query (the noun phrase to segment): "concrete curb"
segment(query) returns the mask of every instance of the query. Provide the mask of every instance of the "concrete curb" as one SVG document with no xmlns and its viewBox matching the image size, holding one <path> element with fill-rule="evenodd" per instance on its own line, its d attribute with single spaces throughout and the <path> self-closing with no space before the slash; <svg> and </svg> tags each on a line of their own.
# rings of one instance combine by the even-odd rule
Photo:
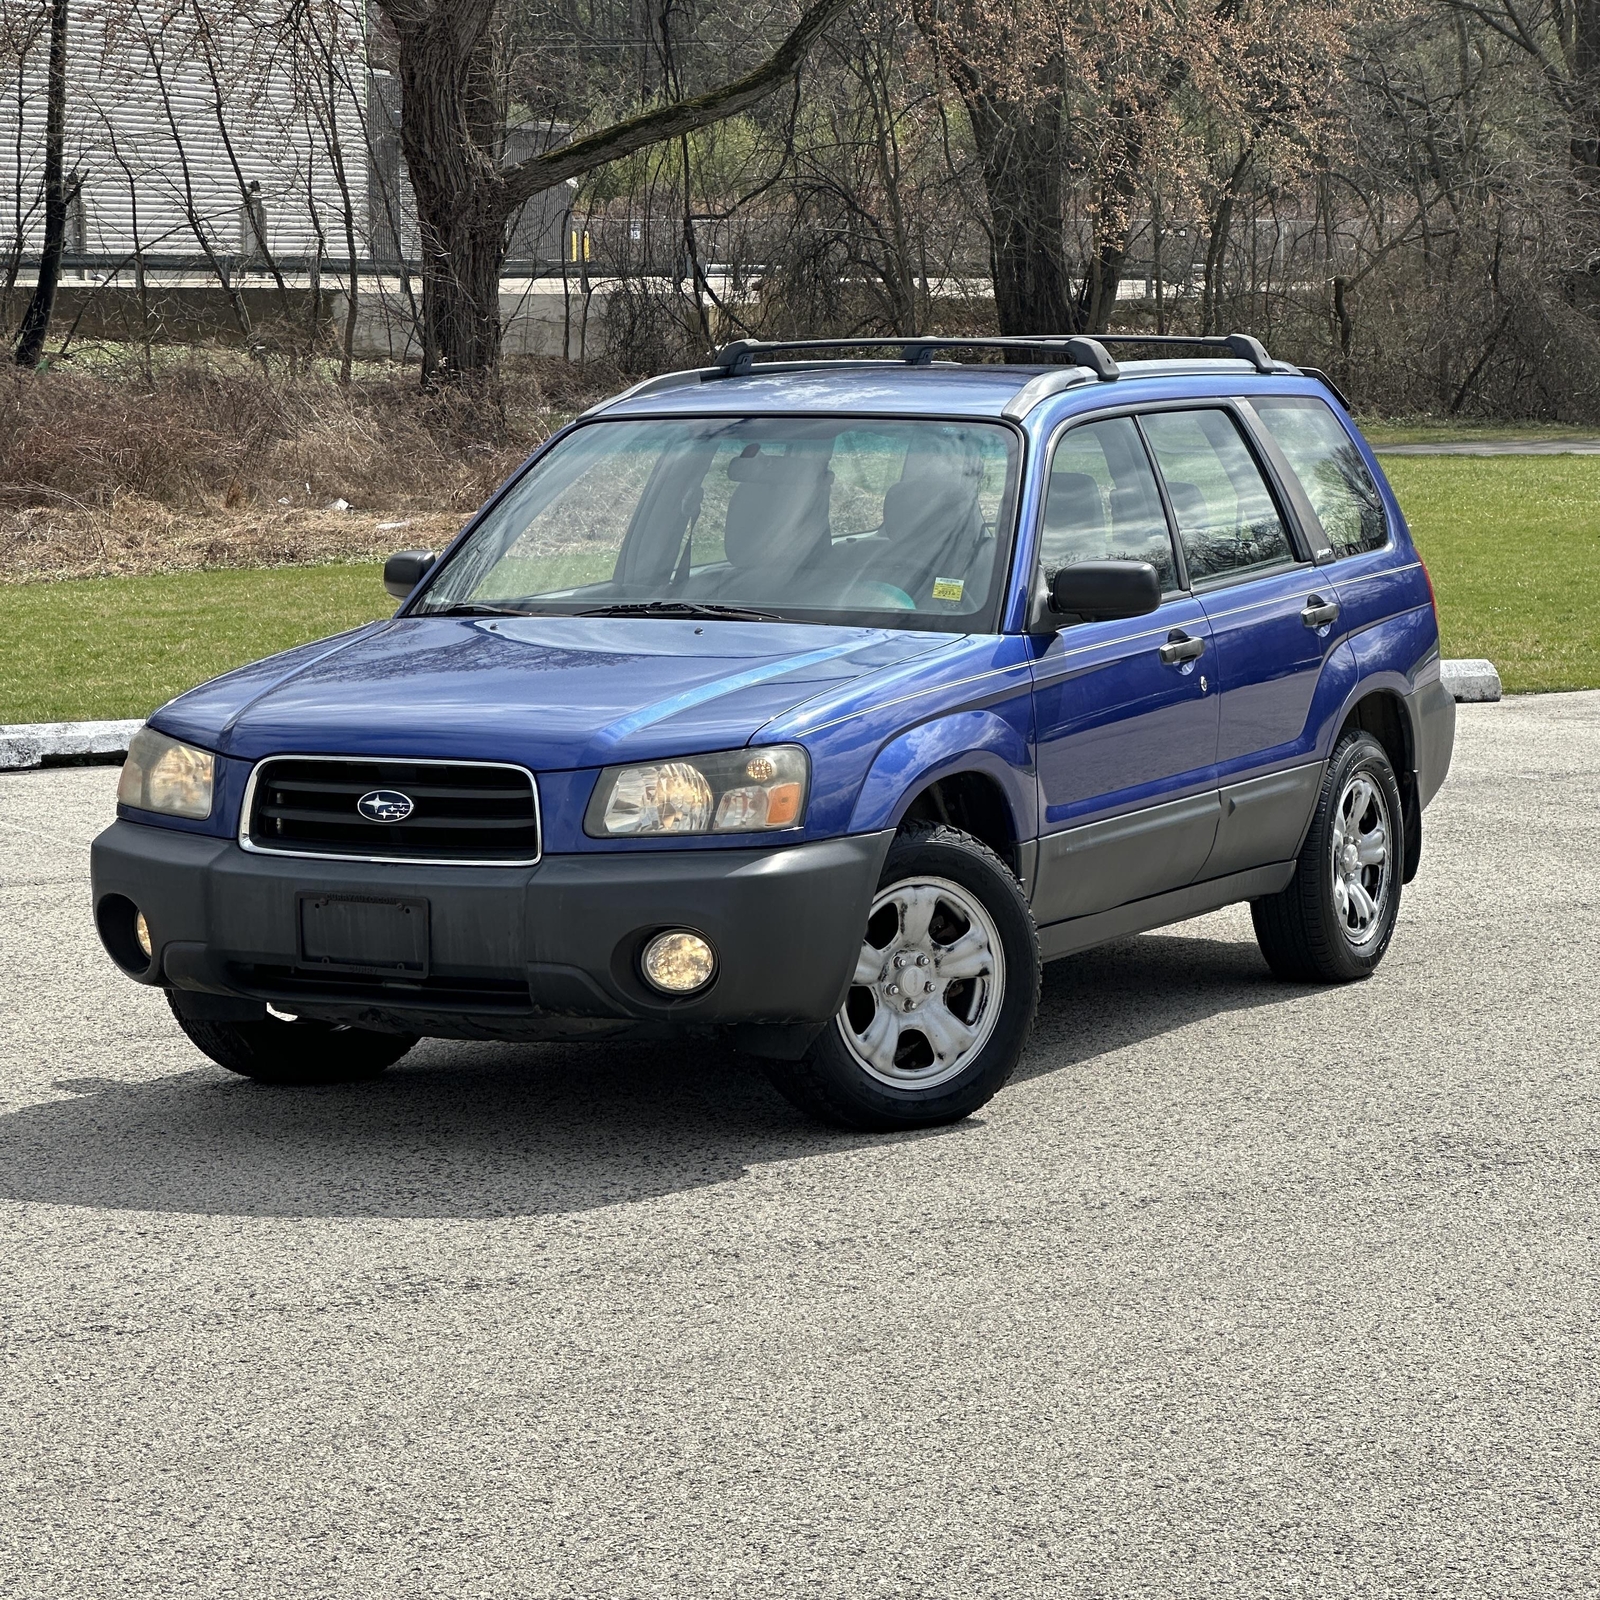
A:
<svg viewBox="0 0 1600 1600">
<path fill-rule="evenodd" d="M 54 761 L 125 755 L 130 738 L 144 724 L 142 719 L 54 723 L 25 725 L 0 725 L 0 770 L 19 770 L 39 767 L 47 760 Z"/>
<path fill-rule="evenodd" d="M 144 724 L 138 719 L 15 725 L 0 725 L 0 771 L 38 768 L 45 762 L 125 755 L 130 737 Z M 1502 694 L 1500 678 L 1492 662 L 1481 660 L 1446 660 L 1441 663 L 1441 678 L 1457 702 L 1499 701 Z"/>
<path fill-rule="evenodd" d="M 1457 702 L 1493 702 L 1502 699 L 1502 687 L 1499 675 L 1493 663 L 1485 659 L 1458 659 L 1441 661 L 1441 680 Z"/>
</svg>

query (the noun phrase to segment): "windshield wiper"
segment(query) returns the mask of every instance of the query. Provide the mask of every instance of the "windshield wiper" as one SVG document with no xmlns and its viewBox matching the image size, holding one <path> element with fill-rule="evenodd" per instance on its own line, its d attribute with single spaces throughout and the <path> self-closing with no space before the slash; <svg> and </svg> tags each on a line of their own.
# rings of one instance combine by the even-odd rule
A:
<svg viewBox="0 0 1600 1600">
<path fill-rule="evenodd" d="M 525 609 L 492 604 L 484 602 L 465 602 L 421 613 L 430 616 L 508 616 L 525 617 L 531 614 Z"/>
<path fill-rule="evenodd" d="M 697 618 L 756 621 L 783 621 L 777 614 L 759 610 L 705 602 L 656 600 L 648 602 L 619 603 L 578 612 L 583 616 Z"/>
</svg>

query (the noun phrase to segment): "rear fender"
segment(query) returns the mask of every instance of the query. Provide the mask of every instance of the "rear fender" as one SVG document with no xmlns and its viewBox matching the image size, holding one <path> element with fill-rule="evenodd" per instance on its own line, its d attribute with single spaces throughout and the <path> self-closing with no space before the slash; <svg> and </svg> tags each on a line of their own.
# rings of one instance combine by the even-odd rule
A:
<svg viewBox="0 0 1600 1600">
<path fill-rule="evenodd" d="M 1307 724 L 1315 730 L 1312 748 L 1316 759 L 1325 761 L 1331 753 L 1332 744 L 1350 703 L 1357 694 L 1359 671 L 1356 655 L 1347 640 L 1331 651 L 1322 668 L 1314 694 Z"/>
<path fill-rule="evenodd" d="M 1395 694 L 1404 708 L 1407 745 L 1407 780 L 1414 777 L 1420 787 L 1420 804 L 1425 806 L 1445 779 L 1452 753 L 1455 720 L 1453 700 L 1447 705 L 1439 704 L 1450 697 L 1439 685 L 1440 649 L 1432 606 L 1427 606 L 1394 615 L 1351 636 L 1359 670 L 1358 682 L 1349 699 L 1350 706 L 1377 690 Z"/>
</svg>

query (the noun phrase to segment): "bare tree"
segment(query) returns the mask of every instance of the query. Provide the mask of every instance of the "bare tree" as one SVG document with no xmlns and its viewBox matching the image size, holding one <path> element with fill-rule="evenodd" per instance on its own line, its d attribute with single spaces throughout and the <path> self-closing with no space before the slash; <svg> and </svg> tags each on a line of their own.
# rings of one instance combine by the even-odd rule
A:
<svg viewBox="0 0 1600 1600">
<path fill-rule="evenodd" d="M 504 122 L 503 75 L 496 68 L 496 0 L 377 0 L 394 31 L 402 96 L 401 136 L 421 232 L 424 330 L 423 383 L 486 377 L 497 371 L 500 348 L 499 281 L 509 219 L 535 195 L 648 147 L 737 115 L 795 76 L 812 42 L 847 0 L 814 0 L 776 50 L 755 69 L 701 94 L 669 102 L 510 165 L 499 159 Z"/>
<path fill-rule="evenodd" d="M 15 352 L 16 364 L 30 368 L 40 365 L 57 292 L 66 227 L 67 210 L 72 197 L 64 172 L 65 126 L 67 91 L 68 0 L 52 0 L 47 82 L 44 191 L 45 195 L 44 235 L 35 288 L 24 313 Z"/>
</svg>

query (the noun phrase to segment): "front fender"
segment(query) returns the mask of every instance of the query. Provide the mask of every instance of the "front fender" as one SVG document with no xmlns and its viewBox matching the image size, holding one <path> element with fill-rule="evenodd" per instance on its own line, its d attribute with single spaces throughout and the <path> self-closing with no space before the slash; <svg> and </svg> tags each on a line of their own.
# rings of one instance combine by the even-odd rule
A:
<svg viewBox="0 0 1600 1600">
<path fill-rule="evenodd" d="M 858 796 L 847 831 L 868 832 L 897 826 L 918 794 L 936 780 L 959 773 L 976 772 L 994 779 L 1006 801 L 1016 838 L 1022 842 L 1038 837 L 1037 792 L 1031 743 L 1031 698 L 1021 695 L 1008 704 L 953 713 L 916 726 L 885 744 L 875 756 Z"/>
</svg>

